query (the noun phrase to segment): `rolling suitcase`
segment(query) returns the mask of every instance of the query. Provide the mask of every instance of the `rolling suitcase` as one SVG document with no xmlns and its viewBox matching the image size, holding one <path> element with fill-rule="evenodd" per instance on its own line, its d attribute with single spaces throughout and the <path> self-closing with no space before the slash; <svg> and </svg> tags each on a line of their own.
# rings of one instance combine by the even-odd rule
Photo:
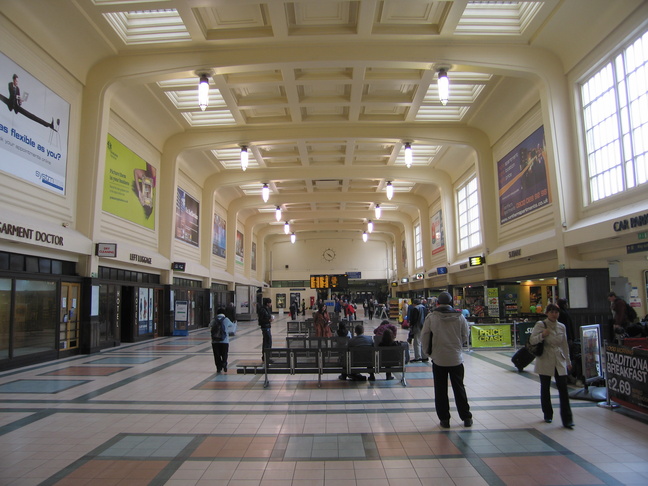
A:
<svg viewBox="0 0 648 486">
<path fill-rule="evenodd" d="M 535 356 L 528 351 L 526 347 L 522 347 L 515 353 L 511 360 L 520 373 L 522 372 L 526 366 L 530 364 L 534 360 Z"/>
</svg>

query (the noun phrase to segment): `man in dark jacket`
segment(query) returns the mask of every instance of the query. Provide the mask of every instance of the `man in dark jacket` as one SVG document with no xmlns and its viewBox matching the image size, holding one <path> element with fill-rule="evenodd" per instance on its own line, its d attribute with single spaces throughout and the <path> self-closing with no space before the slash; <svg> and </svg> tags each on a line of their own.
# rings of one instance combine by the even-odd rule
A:
<svg viewBox="0 0 648 486">
<path fill-rule="evenodd" d="M 271 323 L 274 318 L 271 311 L 271 306 L 272 300 L 269 298 L 263 298 L 262 305 L 259 309 L 258 314 L 258 323 L 261 328 L 263 340 L 262 343 L 262 361 L 265 356 L 265 350 L 272 348 Z"/>
<path fill-rule="evenodd" d="M 373 347 L 374 345 L 373 338 L 369 336 L 364 335 L 364 328 L 362 324 L 357 324 L 354 329 L 356 335 L 348 341 L 348 348 L 368 346 Z M 359 373 L 356 373 L 348 375 L 346 373 L 342 373 L 338 378 L 341 380 L 346 380 L 348 377 L 355 381 L 366 381 L 367 378 L 363 375 Z M 375 380 L 375 374 L 370 372 L 369 377 L 370 382 Z"/>
</svg>

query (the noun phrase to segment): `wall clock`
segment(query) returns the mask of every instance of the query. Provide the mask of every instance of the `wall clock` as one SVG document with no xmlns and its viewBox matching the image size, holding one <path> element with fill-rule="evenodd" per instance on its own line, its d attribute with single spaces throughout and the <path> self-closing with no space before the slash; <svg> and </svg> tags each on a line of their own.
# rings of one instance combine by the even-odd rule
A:
<svg viewBox="0 0 648 486">
<path fill-rule="evenodd" d="M 336 254 L 334 250 L 329 248 L 327 248 L 323 253 L 322 255 L 323 259 L 329 262 L 333 260 L 335 258 Z"/>
</svg>

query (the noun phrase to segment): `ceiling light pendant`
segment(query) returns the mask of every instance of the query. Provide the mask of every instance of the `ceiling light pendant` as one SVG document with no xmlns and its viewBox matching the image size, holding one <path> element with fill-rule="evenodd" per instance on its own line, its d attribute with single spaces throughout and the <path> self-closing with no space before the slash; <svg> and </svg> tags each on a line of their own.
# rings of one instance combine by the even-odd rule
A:
<svg viewBox="0 0 648 486">
<path fill-rule="evenodd" d="M 240 157 L 241 167 L 244 172 L 247 169 L 248 165 L 248 161 L 249 157 L 248 150 L 247 146 L 241 146 Z"/>
<path fill-rule="evenodd" d="M 438 86 L 439 98 L 441 102 L 444 107 L 447 103 L 449 98 L 449 81 L 447 71 L 444 67 L 438 70 L 438 76 L 437 80 Z"/>
<path fill-rule="evenodd" d="M 366 231 L 364 231 L 362 235 L 363 242 L 367 242 L 368 240 L 368 235 Z"/>
<path fill-rule="evenodd" d="M 200 109 L 203 111 L 207 108 L 208 104 L 209 96 L 209 80 L 206 74 L 201 74 L 198 87 L 198 100 Z"/>
<path fill-rule="evenodd" d="M 408 141 L 405 145 L 404 153 L 405 157 L 405 163 L 407 168 L 411 168 L 413 158 L 411 145 Z"/>
<path fill-rule="evenodd" d="M 380 219 L 381 217 L 382 209 L 380 206 L 380 204 L 376 204 L 375 207 L 375 217 L 376 219 Z"/>
<path fill-rule="evenodd" d="M 276 206 L 275 215 L 277 223 L 278 222 L 281 220 L 282 212 L 281 208 L 280 206 Z"/>
<path fill-rule="evenodd" d="M 267 183 L 264 183 L 262 189 L 262 193 L 261 191 L 263 201 L 266 202 L 269 200 L 270 191 Z"/>
<path fill-rule="evenodd" d="M 292 244 L 294 244 L 296 240 L 296 236 L 294 232 L 292 232 L 290 236 L 290 240 Z"/>
<path fill-rule="evenodd" d="M 391 181 L 388 181 L 386 187 L 386 195 L 388 199 L 389 200 L 393 199 L 394 189 Z"/>
<path fill-rule="evenodd" d="M 286 221 L 284 225 L 284 232 L 287 236 L 290 232 L 290 226 L 288 221 Z"/>
<path fill-rule="evenodd" d="M 374 228 L 373 222 L 370 219 L 367 224 L 367 231 L 368 233 L 372 233 Z"/>
</svg>

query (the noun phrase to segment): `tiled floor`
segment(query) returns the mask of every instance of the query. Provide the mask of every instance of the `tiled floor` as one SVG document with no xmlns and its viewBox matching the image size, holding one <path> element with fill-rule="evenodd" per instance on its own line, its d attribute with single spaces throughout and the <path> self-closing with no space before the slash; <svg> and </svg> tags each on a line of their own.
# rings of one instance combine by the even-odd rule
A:
<svg viewBox="0 0 648 486">
<path fill-rule="evenodd" d="M 572 400 L 577 428 L 570 430 L 541 421 L 538 377 L 530 372 L 518 373 L 510 362 L 511 351 L 474 351 L 466 354 L 466 383 L 475 423 L 466 429 L 454 414 L 451 429 L 440 429 L 434 409 L 431 366 L 420 363 L 410 364 L 407 373 L 407 387 L 378 375 L 375 382 L 343 382 L 328 374 L 318 389 L 316 375 L 271 376 L 269 388 L 263 388 L 263 374 L 236 374 L 236 363 L 256 360 L 260 354 L 261 335 L 256 322 L 239 323 L 237 335 L 231 339 L 229 373 L 216 375 L 207 330 L 199 330 L 185 337 L 169 337 L 6 372 L 0 373 L 0 485 L 138 485 L 309 486 L 332 485 L 402 486 L 555 485 L 648 485 L 648 418 L 620 409 L 610 410 L 588 401 Z M 277 345 L 285 338 L 285 318 L 279 318 L 273 327 L 274 340 Z M 369 332 L 379 323 L 375 320 L 366 325 Z"/>
</svg>

